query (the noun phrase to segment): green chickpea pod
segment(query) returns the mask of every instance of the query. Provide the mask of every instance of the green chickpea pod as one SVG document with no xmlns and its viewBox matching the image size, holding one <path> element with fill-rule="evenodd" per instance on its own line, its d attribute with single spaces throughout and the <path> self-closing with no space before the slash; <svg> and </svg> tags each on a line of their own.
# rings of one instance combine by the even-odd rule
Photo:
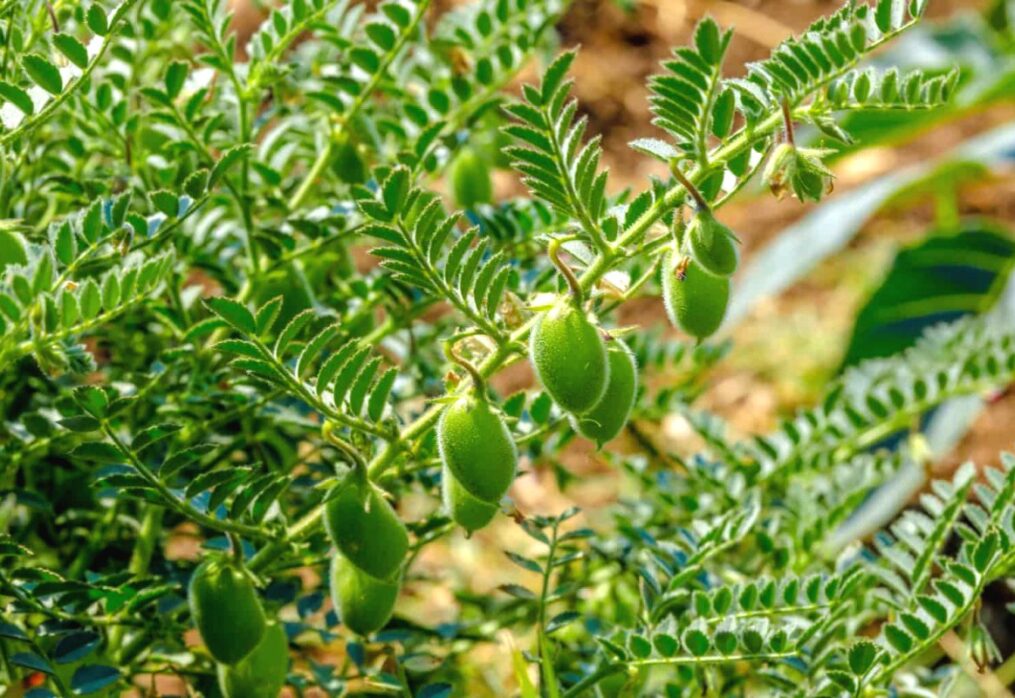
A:
<svg viewBox="0 0 1015 698">
<path fill-rule="evenodd" d="M 605 343 L 600 331 L 582 308 L 584 295 L 578 280 L 573 273 L 558 257 L 560 240 L 553 240 L 548 250 L 550 258 L 567 280 L 571 291 L 570 297 L 560 301 L 537 318 L 530 337 L 530 359 L 539 382 L 554 401 L 565 411 L 579 415 L 591 410 L 602 398 L 607 389 L 610 368 Z"/>
<path fill-rule="evenodd" d="M 442 487 L 445 506 L 452 519 L 470 533 L 486 525 L 496 513 L 499 502 L 514 480 L 518 457 L 517 450 L 502 413 L 488 399 L 485 393 L 485 382 L 477 369 L 455 352 L 449 343 L 445 351 L 452 360 L 465 368 L 471 375 L 473 383 L 471 391 L 447 407 L 441 415 L 437 427 L 437 442 L 443 467 L 442 476 Z"/>
</svg>

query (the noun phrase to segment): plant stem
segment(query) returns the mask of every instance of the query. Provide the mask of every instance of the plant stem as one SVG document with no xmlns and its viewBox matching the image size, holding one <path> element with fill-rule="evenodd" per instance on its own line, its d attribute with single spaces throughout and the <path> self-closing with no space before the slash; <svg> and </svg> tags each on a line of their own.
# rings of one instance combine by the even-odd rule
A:
<svg viewBox="0 0 1015 698">
<path fill-rule="evenodd" d="M 781 102 L 781 112 L 783 117 L 785 137 L 788 144 L 795 147 L 795 137 L 792 113 L 788 100 L 784 98 Z"/>
<path fill-rule="evenodd" d="M 476 367 L 457 352 L 454 341 L 446 341 L 444 344 L 444 350 L 445 354 L 449 360 L 466 370 L 470 375 L 475 391 L 478 396 L 485 396 L 486 392 L 486 388 L 485 379 Z"/>
<path fill-rule="evenodd" d="M 555 238 L 550 241 L 548 248 L 548 256 L 553 264 L 565 278 L 569 286 L 573 302 L 576 306 L 580 306 L 584 300 L 584 292 L 581 283 L 569 266 L 560 259 L 559 252 L 562 242 L 559 238 Z"/>
<path fill-rule="evenodd" d="M 694 200 L 697 208 L 700 212 L 707 213 L 711 213 L 711 208 L 699 190 L 683 173 L 676 162 L 672 162 L 670 167 L 670 171 L 674 178 Z"/>
</svg>

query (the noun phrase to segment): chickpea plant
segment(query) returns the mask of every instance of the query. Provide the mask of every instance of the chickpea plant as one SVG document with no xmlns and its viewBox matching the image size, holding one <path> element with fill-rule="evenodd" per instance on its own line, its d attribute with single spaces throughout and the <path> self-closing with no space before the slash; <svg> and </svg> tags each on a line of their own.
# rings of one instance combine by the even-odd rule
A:
<svg viewBox="0 0 1015 698">
<path fill-rule="evenodd" d="M 731 79 L 723 74 L 732 32 L 706 17 L 649 83 L 657 133 L 630 144 L 669 172 L 637 192 L 615 194 L 567 78 L 576 53 L 553 48 L 553 26 L 566 8 L 559 0 L 480 0 L 440 14 L 425 0 L 385 0 L 377 5 L 328 0 L 266 2 L 267 18 L 247 41 L 238 41 L 223 0 L 0 0 L 0 685 L 4 696 L 155 695 L 155 679 L 175 681 L 174 693 L 239 698 L 292 694 L 471 695 L 936 695 L 963 676 L 962 661 L 939 661 L 938 640 L 955 635 L 980 668 L 998 662 L 981 599 L 987 586 L 1010 580 L 1015 562 L 1015 460 L 939 483 L 868 545 L 833 536 L 868 495 L 920 456 L 919 418 L 947 400 L 1003 387 L 1015 376 L 1015 332 L 975 318 L 934 328 L 910 351 L 848 371 L 829 387 L 823 401 L 765 436 L 732 440 L 718 419 L 691 406 L 726 345 L 706 341 L 720 329 L 736 282 L 740 242 L 720 208 L 757 174 L 778 194 L 816 202 L 832 189 L 826 149 L 797 145 L 796 127 L 848 141 L 835 116 L 848 110 L 927 110 L 946 103 L 959 76 L 866 67 L 865 57 L 921 20 L 925 0 L 852 1 Z M 435 628 L 397 606 L 426 574 L 415 562 L 426 547 L 475 533 L 492 524 L 521 527 L 541 553 L 502 552 L 534 581 L 481 596 L 457 586 L 458 619 Z M 510 487 L 521 471 L 550 467 L 568 485 L 557 454 L 577 438 L 602 446 L 624 432 L 641 448 L 627 455 L 600 452 L 640 494 L 612 505 L 612 525 L 583 528 L 574 509 L 549 515 L 517 510 Z M 641 427 L 682 408 L 708 446 L 691 460 L 657 447 Z M 629 298 L 659 295 L 676 332 L 617 327 L 615 310 Z M 511 686 L 481 686 L 472 650 L 513 637 Z M 490 378 L 516 362 L 529 362 L 538 383 L 515 394 L 499 394 Z M 532 196 L 493 203 L 490 171 L 512 168 Z M 662 389 L 639 379 L 658 369 L 681 377 Z M 543 64 L 537 83 L 515 86 L 520 69 Z"/>
</svg>

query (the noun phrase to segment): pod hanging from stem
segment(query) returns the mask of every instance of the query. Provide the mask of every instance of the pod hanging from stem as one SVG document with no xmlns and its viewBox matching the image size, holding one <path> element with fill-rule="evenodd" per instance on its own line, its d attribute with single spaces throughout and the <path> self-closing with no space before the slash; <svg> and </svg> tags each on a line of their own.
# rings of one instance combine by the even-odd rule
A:
<svg viewBox="0 0 1015 698">
<path fill-rule="evenodd" d="M 449 340 L 444 342 L 443 348 L 446 356 L 450 361 L 460 366 L 469 374 L 472 381 L 475 393 L 480 397 L 484 397 L 486 393 L 486 386 L 485 379 L 475 365 L 470 362 L 457 352 L 454 341 Z"/>
<path fill-rule="evenodd" d="M 695 205 L 699 212 L 704 213 L 711 213 L 711 208 L 699 189 L 681 172 L 676 162 L 671 160 L 670 165 L 670 172 L 677 181 L 695 201 Z"/>
<path fill-rule="evenodd" d="M 569 266 L 560 259 L 559 252 L 562 243 L 561 239 L 555 238 L 550 241 L 548 248 L 548 255 L 551 261 L 565 278 L 569 286 L 572 298 L 574 304 L 580 306 L 584 300 L 584 293 L 579 280 Z"/>
<path fill-rule="evenodd" d="M 326 420 L 322 428 L 322 434 L 324 438 L 342 453 L 349 460 L 353 472 L 358 479 L 365 482 L 367 478 L 367 465 L 362 456 L 356 448 L 344 438 L 338 435 L 335 431 L 336 424 L 330 420 Z"/>
</svg>

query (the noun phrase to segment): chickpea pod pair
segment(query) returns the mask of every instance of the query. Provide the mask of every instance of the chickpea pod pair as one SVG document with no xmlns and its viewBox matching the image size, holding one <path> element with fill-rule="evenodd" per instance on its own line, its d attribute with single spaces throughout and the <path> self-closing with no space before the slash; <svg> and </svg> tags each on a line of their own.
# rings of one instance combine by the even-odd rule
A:
<svg viewBox="0 0 1015 698">
<path fill-rule="evenodd" d="M 674 326 L 699 340 L 703 340 L 717 331 L 724 320 L 730 296 L 730 278 L 738 267 L 739 259 L 736 235 L 716 219 L 700 192 L 674 168 L 674 174 L 696 201 L 697 210 L 680 239 L 664 254 L 662 270 L 662 286 L 664 303 L 668 317 Z"/>
<path fill-rule="evenodd" d="M 500 501 L 514 480 L 518 458 L 517 449 L 502 413 L 487 397 L 484 378 L 474 366 L 455 352 L 451 343 L 445 345 L 448 356 L 470 374 L 472 383 L 469 393 L 459 398 L 442 412 L 437 427 L 437 442 L 442 464 L 442 494 L 445 508 L 453 520 L 471 533 L 487 525 L 497 513 Z"/>
<path fill-rule="evenodd" d="M 192 575 L 188 589 L 188 600 L 192 615 L 209 652 L 216 661 L 219 686 L 225 698 L 276 698 L 284 685 L 289 663 L 287 635 L 279 622 L 267 621 L 251 576 L 236 560 L 216 555 L 205 560 Z"/>
<path fill-rule="evenodd" d="M 353 467 L 327 496 L 324 511 L 325 528 L 335 548 L 330 567 L 330 590 L 333 602 L 342 623 L 356 634 L 367 635 L 384 627 L 390 619 L 401 587 L 402 568 L 409 549 L 409 539 L 406 527 L 380 489 L 369 480 L 364 463 L 356 450 L 334 434 L 329 423 L 324 430 L 325 436 L 352 459 Z"/>
<path fill-rule="evenodd" d="M 538 317 L 530 337 L 530 358 L 538 380 L 553 400 L 568 413 L 576 431 L 600 446 L 617 436 L 627 422 L 633 407 L 638 387 L 637 363 L 631 351 L 621 339 L 606 338 L 583 308 L 584 294 L 579 281 L 558 256 L 560 240 L 553 240 L 549 248 L 550 258 L 567 280 L 571 291 L 569 296 Z"/>
</svg>

